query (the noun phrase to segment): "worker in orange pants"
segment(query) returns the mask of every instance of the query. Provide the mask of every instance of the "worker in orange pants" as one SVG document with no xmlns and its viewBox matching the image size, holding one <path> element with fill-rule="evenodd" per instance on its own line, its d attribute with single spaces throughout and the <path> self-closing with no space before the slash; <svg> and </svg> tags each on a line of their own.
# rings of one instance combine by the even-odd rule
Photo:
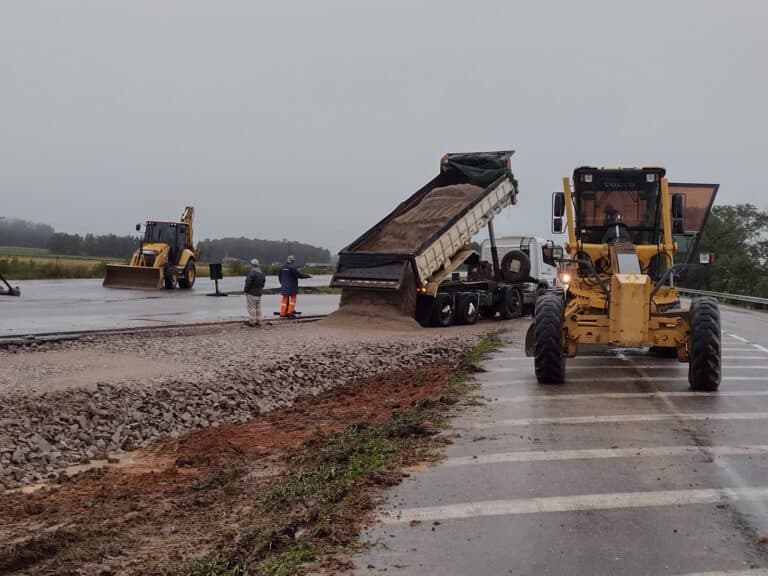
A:
<svg viewBox="0 0 768 576">
<path fill-rule="evenodd" d="M 290 296 L 285 294 L 281 294 L 280 315 L 282 317 L 291 316 L 295 316 L 295 307 L 297 299 L 297 295 Z"/>
<path fill-rule="evenodd" d="M 298 280 L 312 277 L 300 272 L 295 262 L 295 256 L 289 255 L 286 262 L 280 270 L 278 276 L 281 287 L 281 296 L 280 317 L 295 317 L 295 311 L 298 289 Z"/>
</svg>

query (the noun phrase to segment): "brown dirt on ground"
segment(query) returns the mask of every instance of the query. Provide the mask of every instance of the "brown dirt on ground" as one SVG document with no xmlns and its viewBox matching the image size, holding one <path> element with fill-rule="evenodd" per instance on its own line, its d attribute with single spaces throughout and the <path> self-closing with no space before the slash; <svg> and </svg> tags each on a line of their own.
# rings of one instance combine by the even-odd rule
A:
<svg viewBox="0 0 768 576">
<path fill-rule="evenodd" d="M 236 518 L 269 480 L 288 468 L 292 458 L 303 449 L 355 422 L 379 423 L 391 418 L 394 411 L 410 408 L 426 398 L 437 398 L 453 367 L 433 365 L 416 370 L 401 371 L 365 379 L 332 390 L 317 396 L 300 399 L 292 407 L 269 412 L 241 425 L 226 425 L 189 434 L 179 439 L 162 441 L 137 453 L 128 466 L 88 471 L 60 485 L 44 488 L 32 494 L 6 494 L 0 502 L 0 516 L 5 520 L 0 529 L 0 574 L 100 573 L 105 566 L 115 574 L 141 574 L 180 570 L 190 556 L 199 556 L 210 550 L 220 534 L 236 532 Z M 370 506 L 369 498 L 360 498 L 361 506 Z M 360 523 L 363 513 L 354 521 Z"/>
<path fill-rule="evenodd" d="M 365 251 L 403 253 L 413 252 L 421 242 L 427 239 L 450 221 L 451 218 L 478 197 L 483 188 L 469 184 L 458 184 L 433 189 L 414 207 L 390 221 L 355 248 L 356 251 Z"/>
</svg>

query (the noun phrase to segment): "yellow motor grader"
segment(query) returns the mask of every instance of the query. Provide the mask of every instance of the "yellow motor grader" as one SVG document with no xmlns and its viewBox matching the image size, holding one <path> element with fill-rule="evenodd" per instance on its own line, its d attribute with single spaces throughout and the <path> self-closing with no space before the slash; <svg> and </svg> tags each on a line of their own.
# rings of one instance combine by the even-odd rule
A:
<svg viewBox="0 0 768 576">
<path fill-rule="evenodd" d="M 568 178 L 563 178 L 563 192 L 553 194 L 553 233 L 563 233 L 563 215 L 568 233 L 565 256 L 560 262 L 560 275 L 567 289 L 549 291 L 538 299 L 533 323 L 526 339 L 526 347 L 534 359 L 537 381 L 542 384 L 561 384 L 565 379 L 566 358 L 575 357 L 580 346 L 589 344 L 629 348 L 649 348 L 652 354 L 676 357 L 680 362 L 689 362 L 689 383 L 693 390 L 717 390 L 721 379 L 721 335 L 718 305 L 714 297 L 693 298 L 689 309 L 683 310 L 673 279 L 686 264 L 673 262 L 678 241 L 688 246 L 688 261 L 707 219 L 718 188 L 716 184 L 674 184 L 667 181 L 665 169 L 656 167 L 623 169 L 580 167 L 574 171 L 572 188 Z"/>
<path fill-rule="evenodd" d="M 103 283 L 104 287 L 155 290 L 161 288 L 172 289 L 177 286 L 183 289 L 192 289 L 196 279 L 196 270 L 195 263 L 199 258 L 199 251 L 195 251 L 193 243 L 193 226 L 194 208 L 187 205 L 179 221 L 147 221 L 143 238 L 138 249 L 134 252 L 128 265 L 108 264 L 106 268 L 106 275 Z M 141 227 L 138 223 L 135 230 L 140 231 Z"/>
</svg>

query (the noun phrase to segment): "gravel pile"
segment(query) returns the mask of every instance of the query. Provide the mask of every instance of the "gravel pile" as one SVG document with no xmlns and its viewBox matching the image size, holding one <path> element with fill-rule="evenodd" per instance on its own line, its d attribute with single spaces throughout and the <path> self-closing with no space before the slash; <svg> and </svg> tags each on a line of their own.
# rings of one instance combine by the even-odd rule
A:
<svg viewBox="0 0 768 576">
<path fill-rule="evenodd" d="M 436 330 L 413 335 L 388 335 L 382 339 L 352 337 L 317 328 L 293 326 L 269 331 L 243 330 L 237 327 L 206 334 L 183 332 L 110 337 L 106 339 L 57 344 L 56 349 L 132 353 L 138 358 L 165 359 L 183 367 L 171 377 L 121 379 L 118 373 L 112 381 L 51 391 L 38 390 L 32 385 L 6 388 L 0 397 L 0 487 L 9 488 L 57 477 L 56 471 L 66 466 L 111 457 L 116 453 L 142 447 L 161 437 L 177 437 L 184 432 L 221 424 L 244 422 L 257 413 L 290 404 L 297 396 L 317 393 L 350 380 L 460 357 L 477 339 L 481 331 L 468 331 L 442 336 Z M 41 351 L 16 350 L 34 363 Z M 3 356 L 14 352 L 0 352 L 0 364 Z"/>
</svg>

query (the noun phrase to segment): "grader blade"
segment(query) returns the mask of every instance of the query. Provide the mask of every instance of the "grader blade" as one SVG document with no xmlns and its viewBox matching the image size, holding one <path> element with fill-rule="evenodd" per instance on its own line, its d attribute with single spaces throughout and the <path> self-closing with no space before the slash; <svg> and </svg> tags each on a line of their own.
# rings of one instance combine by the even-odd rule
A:
<svg viewBox="0 0 768 576">
<path fill-rule="evenodd" d="M 108 264 L 106 267 L 106 275 L 102 286 L 113 288 L 135 289 L 148 290 L 156 290 L 162 288 L 164 284 L 163 280 L 162 271 L 158 268 Z"/>
</svg>

